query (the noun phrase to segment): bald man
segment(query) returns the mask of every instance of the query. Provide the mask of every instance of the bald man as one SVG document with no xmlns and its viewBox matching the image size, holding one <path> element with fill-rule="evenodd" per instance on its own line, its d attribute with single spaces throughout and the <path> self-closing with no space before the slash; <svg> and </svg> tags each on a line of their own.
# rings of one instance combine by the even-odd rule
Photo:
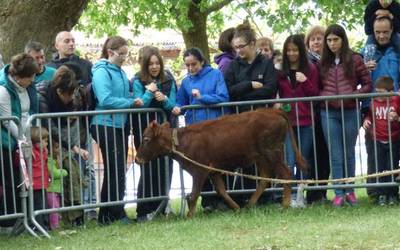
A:
<svg viewBox="0 0 400 250">
<path fill-rule="evenodd" d="M 81 58 L 75 54 L 75 39 L 71 32 L 67 31 L 62 31 L 57 34 L 55 41 L 55 46 L 57 53 L 51 62 L 49 62 L 48 66 L 58 69 L 61 65 L 66 64 L 75 64 L 79 67 L 80 71 L 81 79 L 79 79 L 81 84 L 86 85 L 92 82 L 92 72 L 91 74 L 92 63 L 89 61 Z"/>
</svg>

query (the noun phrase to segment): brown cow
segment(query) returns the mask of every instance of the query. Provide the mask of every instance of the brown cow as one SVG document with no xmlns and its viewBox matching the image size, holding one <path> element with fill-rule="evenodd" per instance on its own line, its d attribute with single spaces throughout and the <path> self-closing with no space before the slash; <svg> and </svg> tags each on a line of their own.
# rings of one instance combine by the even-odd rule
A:
<svg viewBox="0 0 400 250">
<path fill-rule="evenodd" d="M 172 152 L 174 147 L 188 157 L 200 163 L 217 168 L 232 171 L 239 167 L 256 165 L 260 176 L 265 177 L 273 176 L 284 179 L 291 179 L 291 171 L 284 163 L 284 143 L 288 130 L 290 133 L 292 146 L 296 155 L 297 164 L 300 170 L 307 171 L 307 165 L 300 153 L 296 144 L 290 122 L 287 116 L 283 111 L 265 108 L 238 114 L 224 116 L 217 119 L 200 122 L 183 128 L 175 129 L 176 135 L 173 140 L 174 129 L 171 128 L 169 123 L 158 124 L 154 121 L 144 130 L 142 143 L 139 148 L 136 158 L 137 163 L 143 163 L 162 155 L 170 154 L 176 160 L 193 176 L 192 194 L 188 197 L 189 217 L 194 215 L 196 203 L 204 182 L 209 175 L 218 194 L 222 196 L 232 209 L 240 209 L 227 193 L 221 174 L 200 167 L 188 162 Z M 249 200 L 249 205 L 254 205 L 267 186 L 267 181 L 259 181 L 256 191 Z M 291 188 L 289 184 L 285 184 L 282 203 L 284 207 L 288 207 L 290 203 Z"/>
</svg>

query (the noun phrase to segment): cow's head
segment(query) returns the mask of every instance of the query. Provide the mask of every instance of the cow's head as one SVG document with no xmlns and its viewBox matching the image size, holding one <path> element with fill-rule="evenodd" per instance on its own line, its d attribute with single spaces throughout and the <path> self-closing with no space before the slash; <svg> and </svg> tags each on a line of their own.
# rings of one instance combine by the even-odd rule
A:
<svg viewBox="0 0 400 250">
<path fill-rule="evenodd" d="M 171 136 L 172 130 L 168 121 L 160 125 L 153 121 L 149 125 L 143 132 L 142 141 L 137 151 L 136 159 L 135 160 L 138 164 L 142 164 L 147 162 L 158 157 L 159 156 L 168 154 L 171 150 L 172 145 L 172 141 Z"/>
</svg>

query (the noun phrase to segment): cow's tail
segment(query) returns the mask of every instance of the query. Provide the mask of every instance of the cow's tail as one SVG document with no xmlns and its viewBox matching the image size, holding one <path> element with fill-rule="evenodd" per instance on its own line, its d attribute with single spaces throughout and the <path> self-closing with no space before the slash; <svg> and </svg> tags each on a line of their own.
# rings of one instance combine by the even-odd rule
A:
<svg viewBox="0 0 400 250">
<path fill-rule="evenodd" d="M 296 160 L 296 167 L 304 173 L 306 173 L 309 171 L 309 167 L 307 162 L 303 157 L 297 145 L 297 143 L 295 139 L 295 135 L 292 127 L 291 122 L 287 114 L 282 111 L 281 113 L 287 122 L 287 130 L 289 134 L 291 142 L 292 147 L 295 154 Z"/>
</svg>

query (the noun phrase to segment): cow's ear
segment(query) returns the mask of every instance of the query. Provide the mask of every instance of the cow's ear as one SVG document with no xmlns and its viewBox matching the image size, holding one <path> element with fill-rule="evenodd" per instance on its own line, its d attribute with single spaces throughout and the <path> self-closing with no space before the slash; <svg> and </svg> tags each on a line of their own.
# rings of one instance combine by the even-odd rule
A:
<svg viewBox="0 0 400 250">
<path fill-rule="evenodd" d="M 152 129 L 156 129 L 158 126 L 157 122 L 155 121 L 157 120 L 153 120 L 149 125 L 150 128 Z"/>
</svg>

